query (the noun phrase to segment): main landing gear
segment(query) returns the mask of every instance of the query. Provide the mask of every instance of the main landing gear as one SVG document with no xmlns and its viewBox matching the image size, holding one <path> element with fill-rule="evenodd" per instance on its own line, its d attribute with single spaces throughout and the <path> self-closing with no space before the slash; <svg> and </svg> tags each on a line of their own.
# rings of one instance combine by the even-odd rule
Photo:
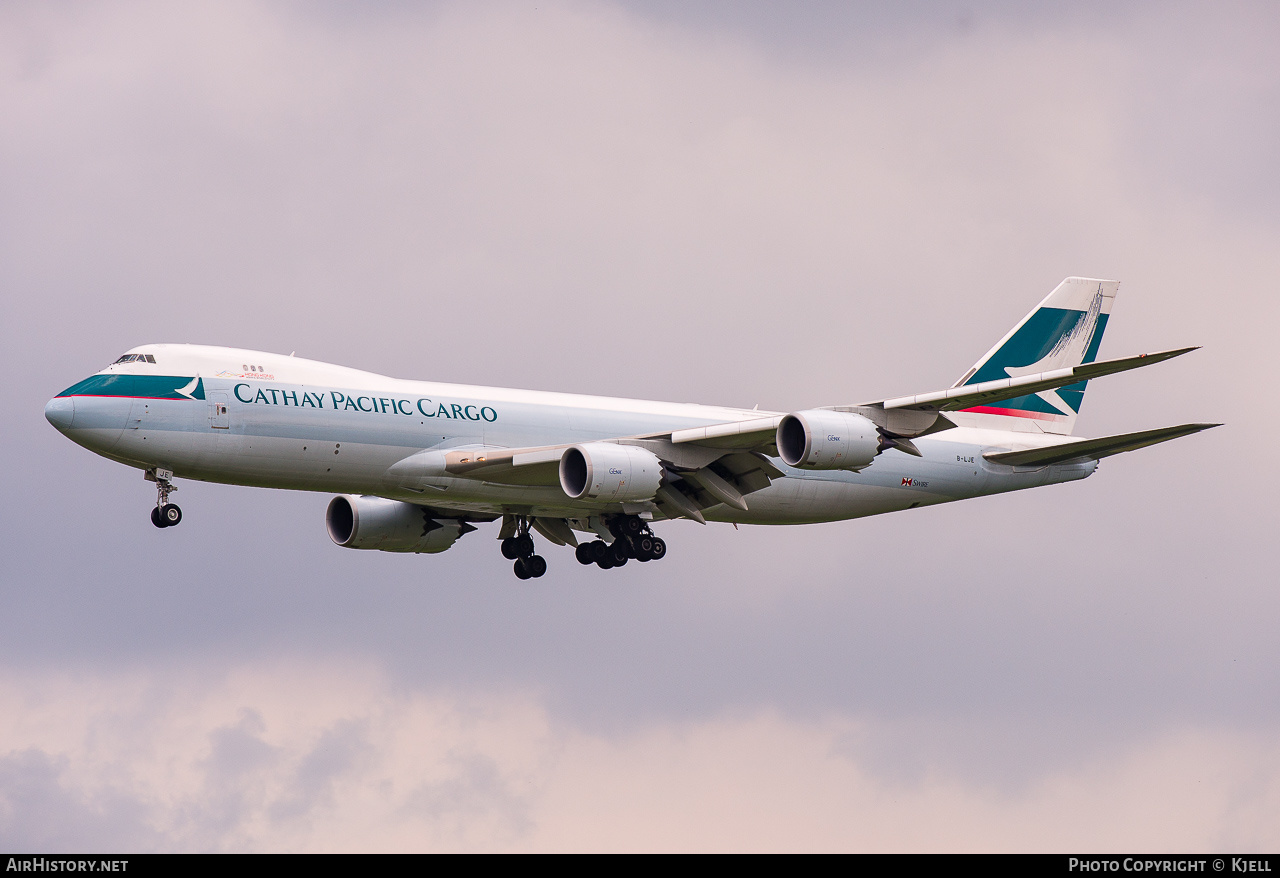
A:
<svg viewBox="0 0 1280 878">
<path fill-rule="evenodd" d="M 576 549 L 575 556 L 582 565 L 595 564 L 604 570 L 623 566 L 632 558 L 643 563 L 665 557 L 667 549 L 665 541 L 655 536 L 647 524 L 637 516 L 626 515 L 612 518 L 608 523 L 609 530 L 616 539 L 611 544 L 598 540 L 581 544 Z"/>
<path fill-rule="evenodd" d="M 517 578 L 524 580 L 541 577 L 546 573 L 547 563 L 542 556 L 535 554 L 533 540 L 529 532 L 529 524 L 527 518 L 520 516 L 517 525 L 517 535 L 503 539 L 501 543 L 501 550 L 504 557 L 514 561 L 514 571 Z"/>
<path fill-rule="evenodd" d="M 171 470 L 157 468 L 144 473 L 145 478 L 156 482 L 158 495 L 156 505 L 151 512 L 151 522 L 158 528 L 175 526 L 182 521 L 182 511 L 177 505 L 169 502 L 169 495 L 178 489 L 172 483 L 173 474 Z"/>
</svg>

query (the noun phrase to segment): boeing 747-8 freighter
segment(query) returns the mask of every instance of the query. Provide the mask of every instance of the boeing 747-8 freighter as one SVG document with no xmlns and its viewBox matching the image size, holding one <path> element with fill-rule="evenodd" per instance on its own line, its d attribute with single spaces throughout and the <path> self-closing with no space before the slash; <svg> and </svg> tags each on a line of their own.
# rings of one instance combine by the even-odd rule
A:
<svg viewBox="0 0 1280 878">
<path fill-rule="evenodd" d="M 229 348 L 179 344 L 142 345 L 51 399 L 44 413 L 57 430 L 95 453 L 141 470 L 158 488 L 151 520 L 159 528 L 178 525 L 183 513 L 170 499 L 179 478 L 286 489 L 335 492 L 326 514 L 328 534 L 341 547 L 401 552 L 441 553 L 482 522 L 500 521 L 501 548 L 521 579 L 544 575 L 547 561 L 535 551 L 534 532 L 552 544 L 575 546 L 577 561 L 606 568 L 663 558 L 667 549 L 653 525 L 671 519 L 759 524 L 797 524 L 847 519 L 1086 478 L 1102 458 L 1204 430 L 1214 424 L 1188 424 L 1090 440 L 1071 436 L 1088 380 L 1160 362 L 1195 349 L 1185 348 L 1105 361 L 1095 360 L 1119 284 L 1113 281 L 1068 277 L 948 390 L 784 413 L 403 380 L 301 358 Z"/>
</svg>

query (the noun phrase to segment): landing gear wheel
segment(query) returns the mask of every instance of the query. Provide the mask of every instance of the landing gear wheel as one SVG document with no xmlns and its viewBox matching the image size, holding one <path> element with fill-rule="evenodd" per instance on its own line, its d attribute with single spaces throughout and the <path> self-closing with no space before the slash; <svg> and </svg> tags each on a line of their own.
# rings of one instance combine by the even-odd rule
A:
<svg viewBox="0 0 1280 878">
<path fill-rule="evenodd" d="M 620 540 L 615 542 L 611 548 L 611 554 L 614 567 L 620 567 L 625 565 L 628 560 L 628 555 L 624 541 Z"/>
<path fill-rule="evenodd" d="M 587 544 L 590 552 L 590 557 L 592 561 L 598 564 L 609 555 L 609 546 L 602 540 L 596 540 Z"/>
<path fill-rule="evenodd" d="M 627 516 L 621 519 L 619 529 L 624 536 L 636 536 L 641 533 L 644 527 L 644 522 L 637 516 Z"/>
<path fill-rule="evenodd" d="M 647 562 L 654 559 L 653 550 L 654 538 L 650 536 L 641 536 L 636 542 L 636 558 L 641 562 Z"/>
<path fill-rule="evenodd" d="M 580 564 L 587 565 L 594 563 L 594 559 L 591 553 L 591 543 L 582 543 L 577 546 L 575 552 L 575 557 Z"/>
<path fill-rule="evenodd" d="M 153 507 L 150 515 L 153 525 L 158 528 L 163 528 L 167 526 L 163 519 L 160 516 L 160 512 L 159 507 Z"/>
<path fill-rule="evenodd" d="M 657 560 L 661 559 L 665 556 L 667 549 L 665 542 L 660 538 L 654 538 L 652 548 L 650 553 L 653 560 Z"/>
<path fill-rule="evenodd" d="M 546 569 L 546 561 L 535 554 L 534 540 L 529 533 L 529 519 L 525 516 L 513 516 L 514 521 L 504 521 L 504 528 L 514 523 L 515 532 L 501 540 L 501 551 L 504 557 L 514 562 L 514 572 L 519 579 L 524 580 L 543 575 Z"/>
<path fill-rule="evenodd" d="M 607 552 L 602 556 L 597 558 L 596 563 L 600 568 L 606 570 L 611 569 L 616 566 L 611 552 Z"/>
<path fill-rule="evenodd" d="M 182 518 L 182 513 L 179 507 L 175 504 L 166 504 L 158 508 L 158 517 L 163 522 L 165 527 L 170 527 L 175 526 L 181 522 Z"/>
</svg>

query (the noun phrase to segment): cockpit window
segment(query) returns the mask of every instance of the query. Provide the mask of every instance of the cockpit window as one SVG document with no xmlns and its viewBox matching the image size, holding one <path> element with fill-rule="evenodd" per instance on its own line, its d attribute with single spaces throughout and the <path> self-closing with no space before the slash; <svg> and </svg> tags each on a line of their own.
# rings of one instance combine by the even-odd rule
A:
<svg viewBox="0 0 1280 878">
<path fill-rule="evenodd" d="M 154 355 L 146 354 L 125 354 L 118 358 L 114 364 L 119 364 L 133 362 L 144 362 L 152 364 L 156 363 Z"/>
</svg>

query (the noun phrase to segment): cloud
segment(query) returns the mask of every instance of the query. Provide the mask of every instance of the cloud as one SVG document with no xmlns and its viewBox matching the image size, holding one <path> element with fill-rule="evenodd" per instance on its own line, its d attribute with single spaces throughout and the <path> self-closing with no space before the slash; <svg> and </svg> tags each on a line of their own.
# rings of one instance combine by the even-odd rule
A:
<svg viewBox="0 0 1280 878">
<path fill-rule="evenodd" d="M 1280 804 L 1280 754 L 1274 734 L 1246 735 L 1215 727 L 1168 729 L 1104 755 L 1061 765 L 1015 793 L 958 776 L 938 763 L 910 777 L 892 777 L 880 768 L 886 751 L 870 739 L 904 732 L 875 721 L 836 716 L 804 723 L 767 711 L 637 727 L 622 735 L 598 735 L 564 724 L 528 695 L 404 692 L 371 667 L 273 665 L 154 675 L 42 676 L 37 697 L 30 678 L 0 683 L 2 715 L 23 718 L 0 727 L 1 835 L 12 847 L 69 850 L 1045 850 L 1049 849 L 1203 851 L 1266 849 L 1278 839 L 1273 823 L 1261 818 Z M 933 722 L 916 727 L 916 735 L 947 735 L 946 727 Z"/>
<path fill-rule="evenodd" d="M 478 705 L 454 698 L 395 692 L 380 674 L 347 665 L 308 668 L 278 665 L 179 673 L 132 673 L 109 677 L 9 676 L 2 698 L 9 721 L 0 734 L 0 768 L 5 778 L 0 835 L 16 848 L 48 847 L 61 850 L 191 850 L 374 849 L 385 844 L 404 849 L 500 847 L 527 832 L 524 773 L 538 766 L 521 764 L 529 747 L 507 745 L 506 733 L 545 734 L 546 717 L 505 699 L 484 699 Z"/>
<path fill-rule="evenodd" d="M 67 783 L 68 759 L 51 756 L 38 747 L 10 752 L 0 758 L 0 842 L 8 849 L 29 851 L 147 849 L 157 843 L 154 834 L 144 822 L 145 806 L 135 798 L 114 788 L 86 790 Z"/>
</svg>

